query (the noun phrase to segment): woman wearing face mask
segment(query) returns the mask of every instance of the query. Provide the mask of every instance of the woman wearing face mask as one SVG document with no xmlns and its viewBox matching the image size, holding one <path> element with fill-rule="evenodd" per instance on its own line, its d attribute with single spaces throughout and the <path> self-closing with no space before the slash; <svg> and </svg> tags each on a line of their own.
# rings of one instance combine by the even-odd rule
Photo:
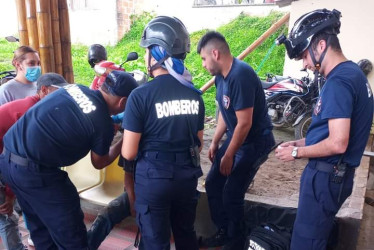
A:
<svg viewBox="0 0 374 250">
<path fill-rule="evenodd" d="M 12 63 L 15 68 L 17 73 L 16 77 L 0 87 L 0 105 L 17 99 L 21 99 L 27 96 L 35 95 L 36 91 L 36 81 L 41 74 L 40 59 L 37 51 L 32 48 L 28 46 L 21 46 L 15 51 Z"/>
</svg>

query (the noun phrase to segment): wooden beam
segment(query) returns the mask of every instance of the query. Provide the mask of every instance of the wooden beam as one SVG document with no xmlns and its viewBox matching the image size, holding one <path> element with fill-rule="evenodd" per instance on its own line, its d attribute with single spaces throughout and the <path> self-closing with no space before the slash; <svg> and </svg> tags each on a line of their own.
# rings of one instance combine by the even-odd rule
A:
<svg viewBox="0 0 374 250">
<path fill-rule="evenodd" d="M 18 18 L 18 28 L 20 44 L 21 46 L 24 45 L 29 45 L 29 41 L 28 34 L 26 18 L 26 13 L 25 0 L 16 0 L 16 6 Z"/>
</svg>

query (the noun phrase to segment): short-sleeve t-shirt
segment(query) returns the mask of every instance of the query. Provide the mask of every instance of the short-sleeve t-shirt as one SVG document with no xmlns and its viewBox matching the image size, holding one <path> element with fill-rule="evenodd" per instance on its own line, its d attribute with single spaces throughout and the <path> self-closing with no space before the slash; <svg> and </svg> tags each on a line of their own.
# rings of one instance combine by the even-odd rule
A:
<svg viewBox="0 0 374 250">
<path fill-rule="evenodd" d="M 36 94 L 37 87 L 35 82 L 28 84 L 23 83 L 19 82 L 14 79 L 13 79 L 0 86 L 0 105 L 9 102 L 19 99 L 22 99 L 28 96 L 31 96 Z"/>
<path fill-rule="evenodd" d="M 267 112 L 267 108 L 265 96 L 260 80 L 252 68 L 244 62 L 234 57 L 231 69 L 225 79 L 222 75 L 217 75 L 215 80 L 216 88 L 216 99 L 219 105 L 220 111 L 227 127 L 227 135 L 231 137 L 237 124 L 236 111 L 253 107 L 253 117 L 252 126 L 245 141 L 245 142 L 249 142 L 260 136 L 267 131 L 272 131 L 272 125 Z"/>
<path fill-rule="evenodd" d="M 180 152 L 187 151 L 191 145 L 192 141 L 189 131 L 188 122 L 189 122 L 192 134 L 194 138 L 194 142 L 200 145 L 200 142 L 197 137 L 197 131 L 204 129 L 204 121 L 205 109 L 203 101 L 199 93 L 181 84 L 172 75 L 166 74 L 158 76 L 151 81 L 133 90 L 128 99 L 126 106 L 123 122 L 123 128 L 130 131 L 142 134 L 139 147 L 139 151 L 151 151 Z"/>
<path fill-rule="evenodd" d="M 319 98 L 313 111 L 312 122 L 306 136 L 306 145 L 313 145 L 325 139 L 329 136 L 328 119 L 351 118 L 349 141 L 348 147 L 344 155 L 343 162 L 348 163 L 349 166 L 354 167 L 358 166 L 367 142 L 372 122 L 373 114 L 373 98 L 371 89 L 367 79 L 363 73 L 357 65 L 349 60 L 336 66 L 329 74 L 326 78 L 326 82 L 323 87 Z M 318 158 L 320 160 L 335 164 L 339 161 L 340 155 Z"/>
<path fill-rule="evenodd" d="M 35 96 L 30 96 L 25 98 L 13 101 L 0 106 L 0 115 L 1 119 L 0 126 L 0 153 L 2 152 L 3 148 L 3 137 L 8 130 L 26 111 L 31 107 L 37 103 L 40 99 L 38 95 L 33 95 Z"/>
<path fill-rule="evenodd" d="M 8 130 L 4 137 L 4 145 L 6 149 L 13 153 L 26 158 L 38 164 L 48 167 L 55 167 L 68 166 L 76 162 L 87 154 L 91 150 L 99 155 L 106 155 L 109 151 L 110 145 L 114 135 L 113 125 L 107 105 L 100 91 L 90 89 L 81 85 L 71 84 L 50 94 L 31 108 L 19 119 L 17 123 Z"/>
</svg>

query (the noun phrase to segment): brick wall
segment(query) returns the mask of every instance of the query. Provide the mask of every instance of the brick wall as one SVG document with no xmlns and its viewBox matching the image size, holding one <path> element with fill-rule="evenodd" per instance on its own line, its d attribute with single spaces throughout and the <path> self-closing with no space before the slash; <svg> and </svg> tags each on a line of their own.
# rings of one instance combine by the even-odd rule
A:
<svg viewBox="0 0 374 250">
<path fill-rule="evenodd" d="M 126 32 L 130 29 L 131 23 L 131 15 L 139 12 L 135 10 L 139 10 L 142 5 L 144 1 L 142 0 L 116 0 L 117 15 L 118 33 L 118 40 L 120 40 Z"/>
</svg>

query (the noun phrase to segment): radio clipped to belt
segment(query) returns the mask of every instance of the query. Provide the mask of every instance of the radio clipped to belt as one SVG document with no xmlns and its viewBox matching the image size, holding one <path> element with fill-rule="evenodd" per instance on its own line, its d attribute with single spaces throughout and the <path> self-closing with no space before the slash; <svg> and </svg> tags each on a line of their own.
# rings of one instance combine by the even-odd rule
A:
<svg viewBox="0 0 374 250">
<path fill-rule="evenodd" d="M 348 167 L 346 163 L 343 163 L 343 159 L 345 152 L 340 158 L 337 164 L 335 165 L 333 170 L 331 182 L 338 184 L 340 184 L 340 186 L 338 198 L 338 202 L 340 202 L 341 198 L 341 196 L 344 184 L 344 178 Z"/>
<path fill-rule="evenodd" d="M 346 163 L 341 163 L 341 161 L 339 161 L 339 162 L 335 167 L 334 165 L 333 175 L 331 181 L 338 184 L 342 183 L 346 172 L 348 167 Z"/>
<path fill-rule="evenodd" d="M 189 134 L 191 142 L 191 146 L 189 148 L 190 153 L 191 157 L 192 164 L 196 167 L 200 167 L 200 153 L 198 145 L 196 145 L 196 144 L 193 137 L 192 130 L 190 124 L 189 119 L 186 117 L 189 130 Z"/>
</svg>

